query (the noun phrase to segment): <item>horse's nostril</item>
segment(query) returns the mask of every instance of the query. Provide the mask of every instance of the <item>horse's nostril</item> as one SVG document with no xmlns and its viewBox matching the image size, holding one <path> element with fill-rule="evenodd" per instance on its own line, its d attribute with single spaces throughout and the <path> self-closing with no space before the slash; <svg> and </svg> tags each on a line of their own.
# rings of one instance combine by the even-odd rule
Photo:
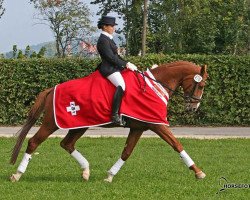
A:
<svg viewBox="0 0 250 200">
<path fill-rule="evenodd" d="M 192 108 L 193 113 L 194 112 L 198 109 L 194 107 L 195 108 Z"/>
</svg>

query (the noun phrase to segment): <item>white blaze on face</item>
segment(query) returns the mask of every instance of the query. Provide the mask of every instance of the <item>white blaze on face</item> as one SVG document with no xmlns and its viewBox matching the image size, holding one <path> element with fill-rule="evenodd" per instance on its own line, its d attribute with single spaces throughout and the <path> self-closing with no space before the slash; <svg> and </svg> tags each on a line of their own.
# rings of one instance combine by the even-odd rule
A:
<svg viewBox="0 0 250 200">
<path fill-rule="evenodd" d="M 200 96 L 200 100 L 201 99 L 203 95 L 203 90 Z"/>
<path fill-rule="evenodd" d="M 200 102 L 199 102 L 196 104 L 196 108 L 198 108 L 200 106 Z M 203 90 L 199 98 L 201 99 L 203 94 Z"/>
<path fill-rule="evenodd" d="M 203 94 L 203 90 L 199 98 L 201 99 Z M 200 102 L 198 103 L 197 104 L 197 109 L 200 105 Z"/>
</svg>

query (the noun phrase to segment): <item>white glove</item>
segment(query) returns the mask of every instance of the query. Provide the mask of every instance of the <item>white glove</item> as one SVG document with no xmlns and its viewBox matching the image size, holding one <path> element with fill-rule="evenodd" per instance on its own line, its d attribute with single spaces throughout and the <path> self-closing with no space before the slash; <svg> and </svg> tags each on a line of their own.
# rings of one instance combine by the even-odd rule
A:
<svg viewBox="0 0 250 200">
<path fill-rule="evenodd" d="M 126 67 L 132 71 L 136 71 L 137 69 L 137 67 L 133 64 L 129 62 L 126 64 Z"/>
</svg>

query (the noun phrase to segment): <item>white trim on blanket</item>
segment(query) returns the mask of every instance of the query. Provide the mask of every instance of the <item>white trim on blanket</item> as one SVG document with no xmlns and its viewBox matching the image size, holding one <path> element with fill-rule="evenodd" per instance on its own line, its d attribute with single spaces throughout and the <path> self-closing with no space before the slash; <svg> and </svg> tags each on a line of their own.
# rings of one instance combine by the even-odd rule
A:
<svg viewBox="0 0 250 200">
<path fill-rule="evenodd" d="M 112 123 L 113 122 L 108 122 L 106 123 L 100 124 L 87 126 L 83 126 L 68 128 L 63 128 L 57 125 L 59 129 L 60 128 L 62 130 L 71 130 L 75 129 L 86 128 L 97 127 L 107 125 Z"/>
<path fill-rule="evenodd" d="M 165 89 L 160 83 L 156 82 L 155 83 L 161 90 L 167 98 L 168 101 L 169 99 L 169 95 L 167 91 Z M 148 73 L 149 77 L 153 79 L 153 80 L 157 80 L 155 78 L 149 69 L 148 68 L 146 72 Z"/>
<path fill-rule="evenodd" d="M 148 121 L 143 120 L 133 117 L 132 116 L 121 113 L 120 115 L 123 116 L 127 117 L 140 121 L 147 123 L 154 124 L 160 124 L 169 126 L 169 124 L 164 123 L 160 123 Z"/>
<path fill-rule="evenodd" d="M 160 89 L 163 93 L 164 95 L 162 95 L 162 93 L 156 89 L 154 85 L 153 86 L 151 82 L 145 75 L 145 80 L 148 85 L 155 93 L 165 104 L 167 107 L 169 96 L 169 94 L 167 92 L 159 83 L 155 82 L 155 83 Z M 147 69 L 146 73 L 150 76 L 149 77 L 153 79 L 154 81 L 155 79 L 152 73 Z M 165 94 L 166 98 L 164 97 Z M 143 76 L 142 74 L 141 76 Z"/>
<path fill-rule="evenodd" d="M 58 124 L 56 119 L 56 115 L 55 102 L 56 90 L 58 85 L 56 85 L 54 89 L 53 100 L 53 110 L 54 114 L 55 124 L 56 124 L 58 128 L 62 129 Z"/>
</svg>

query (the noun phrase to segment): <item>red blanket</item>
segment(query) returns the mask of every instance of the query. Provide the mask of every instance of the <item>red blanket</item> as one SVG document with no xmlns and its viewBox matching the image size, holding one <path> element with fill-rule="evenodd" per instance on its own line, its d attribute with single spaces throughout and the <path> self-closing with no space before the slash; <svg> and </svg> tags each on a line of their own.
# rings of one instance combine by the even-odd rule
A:
<svg viewBox="0 0 250 200">
<path fill-rule="evenodd" d="M 87 127 L 98 126 L 111 123 L 111 107 L 115 90 L 115 86 L 100 74 L 98 70 L 88 76 L 83 78 L 73 80 L 57 85 L 55 89 L 54 98 L 54 105 L 55 121 L 58 127 L 62 129 L 73 129 Z M 123 70 L 122 75 L 124 78 L 126 86 L 126 90 L 123 97 L 120 112 L 123 115 L 149 123 L 164 124 L 168 125 L 168 121 L 166 120 L 167 112 L 166 104 L 156 94 L 145 82 L 145 81 L 141 75 L 128 70 Z"/>
</svg>

